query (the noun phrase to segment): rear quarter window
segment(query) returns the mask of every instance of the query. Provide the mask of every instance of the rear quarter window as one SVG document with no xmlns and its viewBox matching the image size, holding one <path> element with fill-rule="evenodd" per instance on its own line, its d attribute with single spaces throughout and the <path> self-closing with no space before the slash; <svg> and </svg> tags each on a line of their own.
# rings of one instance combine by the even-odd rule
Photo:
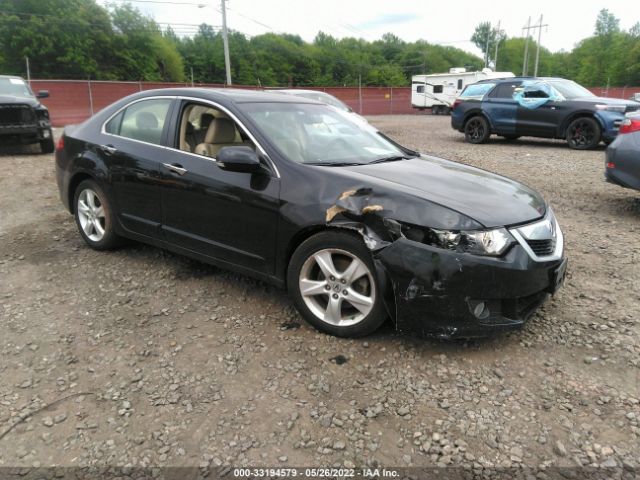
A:
<svg viewBox="0 0 640 480">
<path fill-rule="evenodd" d="M 495 86 L 495 83 L 483 83 L 481 84 L 476 84 L 468 85 L 461 93 L 459 98 L 466 99 L 466 100 L 473 99 L 479 100 L 483 99 L 486 94 Z"/>
</svg>

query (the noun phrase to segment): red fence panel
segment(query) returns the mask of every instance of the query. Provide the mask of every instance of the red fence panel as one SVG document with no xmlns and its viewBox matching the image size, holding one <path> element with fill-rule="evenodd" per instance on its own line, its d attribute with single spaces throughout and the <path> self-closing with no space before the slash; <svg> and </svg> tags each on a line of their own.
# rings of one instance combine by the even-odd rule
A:
<svg viewBox="0 0 640 480">
<path fill-rule="evenodd" d="M 589 90 L 593 93 L 598 96 L 615 98 L 628 99 L 633 95 L 640 92 L 640 87 L 590 87 Z"/>
<path fill-rule="evenodd" d="M 108 105 L 128 95 L 145 90 L 165 88 L 188 87 L 189 83 L 133 82 L 42 80 L 32 80 L 31 85 L 34 90 L 46 89 L 50 91 L 50 97 L 42 102 L 49 108 L 54 127 L 81 122 Z M 334 87 L 318 87 L 313 89 L 326 92 L 339 98 L 355 111 L 364 115 L 415 114 L 420 112 L 411 107 L 411 87 L 405 87 Z M 640 87 L 619 87 L 611 88 L 593 87 L 589 89 L 596 95 L 615 98 L 627 98 L 636 93 L 640 93 Z M 223 84 L 196 84 L 195 87 L 216 88 L 226 88 Z M 258 86 L 243 86 L 232 87 L 246 89 L 263 89 Z"/>
</svg>

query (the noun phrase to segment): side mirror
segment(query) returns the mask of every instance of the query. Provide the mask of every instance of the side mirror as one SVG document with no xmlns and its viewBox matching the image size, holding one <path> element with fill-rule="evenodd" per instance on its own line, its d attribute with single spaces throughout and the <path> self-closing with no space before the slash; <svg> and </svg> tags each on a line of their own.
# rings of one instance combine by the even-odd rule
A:
<svg viewBox="0 0 640 480">
<path fill-rule="evenodd" d="M 36 97 L 39 99 L 47 98 L 50 96 L 48 90 L 41 90 L 38 92 Z"/>
<path fill-rule="evenodd" d="M 216 158 L 218 166 L 222 169 L 230 171 L 249 173 L 255 172 L 261 169 L 261 164 L 259 158 L 252 148 L 245 146 L 233 146 L 229 147 L 223 147 L 218 153 Z"/>
</svg>

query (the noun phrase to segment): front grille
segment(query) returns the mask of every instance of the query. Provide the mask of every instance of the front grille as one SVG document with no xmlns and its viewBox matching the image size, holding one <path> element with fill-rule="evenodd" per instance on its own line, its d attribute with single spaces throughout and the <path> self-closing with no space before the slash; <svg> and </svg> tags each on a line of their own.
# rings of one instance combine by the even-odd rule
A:
<svg viewBox="0 0 640 480">
<path fill-rule="evenodd" d="M 551 255 L 554 253 L 556 241 L 554 237 L 553 239 L 549 239 L 535 240 L 526 239 L 527 243 L 533 252 L 538 256 L 546 256 Z"/>
<path fill-rule="evenodd" d="M 0 105 L 0 125 L 6 126 L 11 125 L 27 125 L 36 123 L 36 118 L 34 110 L 27 105 L 21 104 L 13 104 L 11 105 Z"/>
</svg>

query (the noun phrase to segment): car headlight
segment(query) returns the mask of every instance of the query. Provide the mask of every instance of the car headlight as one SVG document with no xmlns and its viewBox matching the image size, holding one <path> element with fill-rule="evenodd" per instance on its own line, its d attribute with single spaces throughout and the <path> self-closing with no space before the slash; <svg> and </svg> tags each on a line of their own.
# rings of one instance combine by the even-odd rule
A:
<svg viewBox="0 0 640 480">
<path fill-rule="evenodd" d="M 467 253 L 485 256 L 502 256 L 516 241 L 505 228 L 500 228 L 491 230 L 473 231 L 465 231 L 443 230 L 422 227 L 405 224 L 400 224 L 402 234 L 405 238 L 441 248 L 462 253 Z"/>
<path fill-rule="evenodd" d="M 627 110 L 625 105 L 612 105 L 598 104 L 594 107 L 598 110 L 609 111 L 614 112 L 623 113 Z"/>
</svg>

